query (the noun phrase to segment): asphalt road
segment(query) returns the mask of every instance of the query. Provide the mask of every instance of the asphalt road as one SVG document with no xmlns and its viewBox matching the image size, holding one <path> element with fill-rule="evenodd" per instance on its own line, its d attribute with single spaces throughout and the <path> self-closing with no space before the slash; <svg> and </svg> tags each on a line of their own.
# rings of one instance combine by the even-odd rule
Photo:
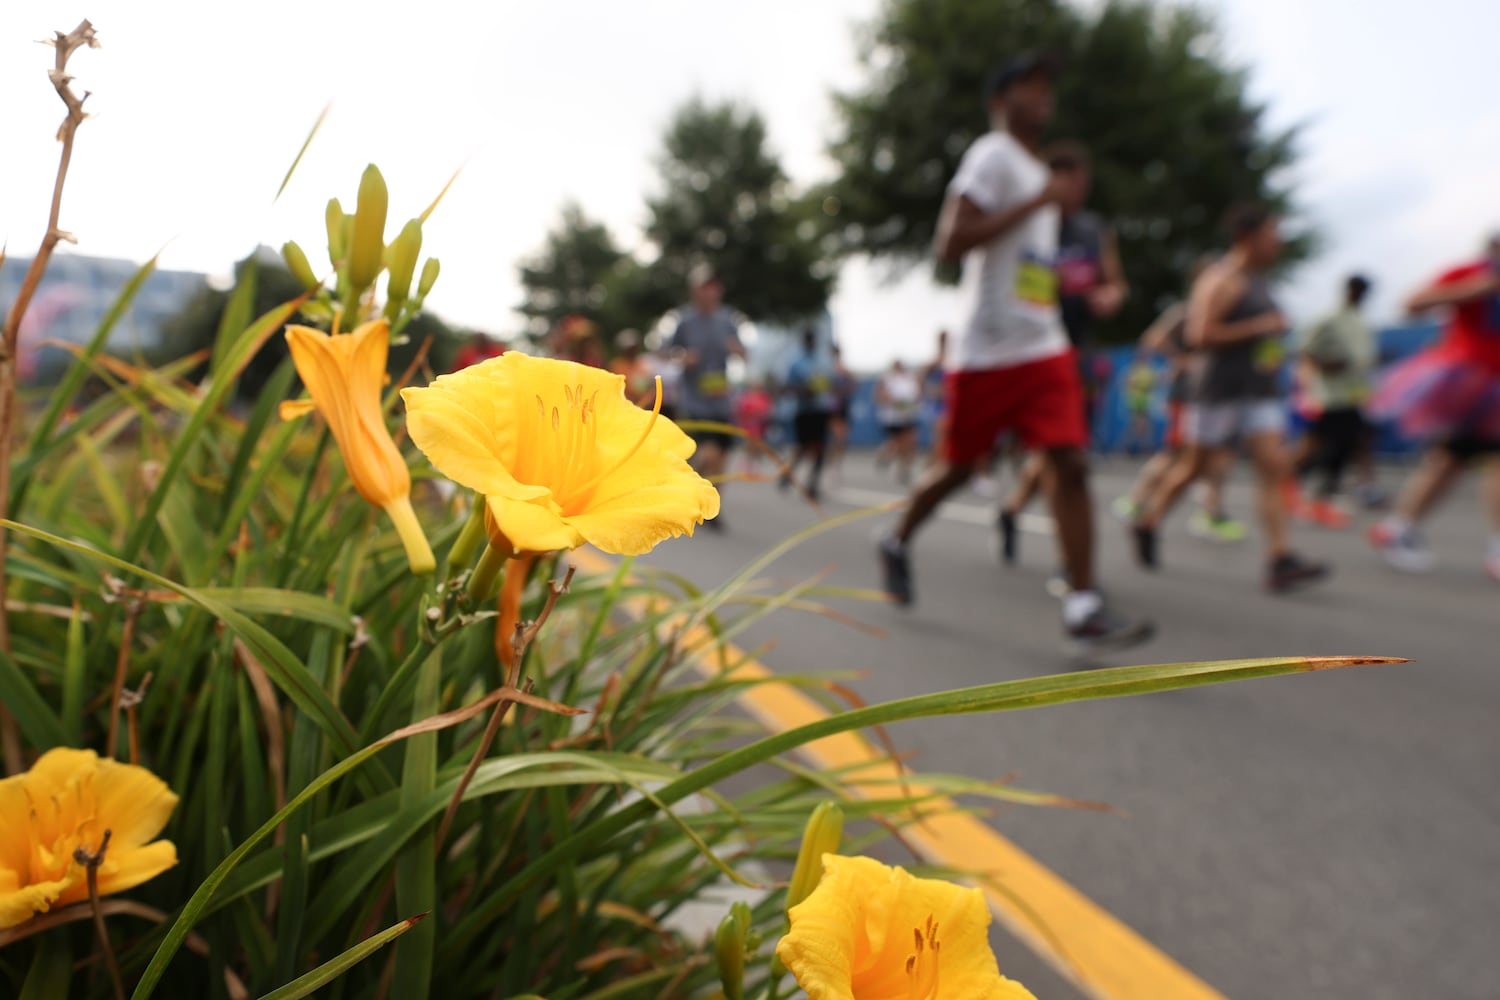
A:
<svg viewBox="0 0 1500 1000">
<path fill-rule="evenodd" d="M 1411 657 L 1411 664 L 1326 672 L 987 717 L 950 718 L 897 725 L 892 735 L 922 769 L 994 778 L 1017 771 L 1020 785 L 1113 804 L 1119 814 L 1014 807 L 994 819 L 997 829 L 1231 999 L 1492 1000 L 1500 996 L 1500 651 L 1500 590 L 1480 569 L 1484 531 L 1471 482 L 1428 529 L 1441 568 L 1421 579 L 1394 574 L 1366 548 L 1360 531 L 1299 530 L 1300 547 L 1337 565 L 1335 580 L 1295 599 L 1264 594 L 1256 538 L 1226 547 L 1192 539 L 1178 517 L 1163 533 L 1164 570 L 1147 576 L 1131 564 L 1124 533 L 1103 511 L 1128 480 L 1130 466 L 1116 462 L 1096 470 L 1103 586 L 1121 606 L 1153 615 L 1161 629 L 1152 644 L 1113 659 L 1118 665 L 1295 654 L 1373 654 Z M 853 601 L 838 606 L 889 631 L 882 640 L 811 615 L 783 611 L 741 637 L 747 649 L 773 642 L 763 661 L 778 670 L 859 669 L 869 673 L 856 687 L 870 701 L 1073 669 L 1062 651 L 1057 603 L 1042 586 L 1056 559 L 1051 537 L 1027 533 L 1019 567 L 1004 569 L 990 555 L 988 502 L 964 492 L 915 541 L 918 605 L 910 610 Z M 726 532 L 666 544 L 645 561 L 711 586 L 821 515 L 770 485 L 734 483 L 725 491 Z M 765 575 L 789 585 L 832 567 L 831 584 L 877 586 L 871 534 L 892 517 L 885 514 L 820 534 L 779 560 Z M 834 514 L 903 494 L 900 487 L 857 456 L 824 506 Z M 1045 1000 L 1081 994 L 997 930 L 1000 965 Z M 1230 486 L 1230 506 L 1248 517 L 1252 492 L 1242 476 Z"/>
</svg>

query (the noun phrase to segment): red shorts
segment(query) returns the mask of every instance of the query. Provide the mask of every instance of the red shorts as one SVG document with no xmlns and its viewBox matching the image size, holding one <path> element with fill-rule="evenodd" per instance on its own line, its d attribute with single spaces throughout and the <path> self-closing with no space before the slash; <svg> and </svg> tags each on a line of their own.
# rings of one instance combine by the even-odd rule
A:
<svg viewBox="0 0 1500 1000">
<path fill-rule="evenodd" d="M 1164 442 L 1166 449 L 1175 450 L 1183 447 L 1187 443 L 1184 434 L 1185 412 L 1185 404 L 1180 401 L 1170 401 L 1168 405 L 1168 418 Z"/>
<path fill-rule="evenodd" d="M 1090 438 L 1084 416 L 1084 391 L 1073 351 L 1051 357 L 1010 367 L 949 372 L 946 383 L 949 420 L 943 456 L 954 465 L 972 465 L 990 451 L 1000 433 L 1015 430 L 1026 449 L 1085 448 Z"/>
</svg>

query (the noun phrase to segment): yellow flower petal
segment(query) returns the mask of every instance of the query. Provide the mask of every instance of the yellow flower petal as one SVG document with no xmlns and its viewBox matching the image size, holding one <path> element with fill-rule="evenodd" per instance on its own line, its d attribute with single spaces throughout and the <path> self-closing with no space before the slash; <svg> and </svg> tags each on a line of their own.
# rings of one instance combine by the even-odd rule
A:
<svg viewBox="0 0 1500 1000">
<path fill-rule="evenodd" d="M 919 879 L 869 858 L 824 855 L 824 875 L 816 890 L 790 912 L 791 928 L 778 944 L 777 954 L 812 1000 L 949 1000 L 1035 1000 L 1023 986 L 1000 975 L 988 941 L 989 912 L 979 891 L 939 880 Z"/>
<path fill-rule="evenodd" d="M 95 790 L 97 815 L 107 817 L 112 836 L 108 854 L 112 855 L 148 844 L 164 829 L 179 800 L 162 780 L 145 768 L 109 760 L 99 760 L 96 765 Z"/>
<path fill-rule="evenodd" d="M 126 891 L 151 879 L 176 865 L 178 860 L 175 845 L 169 841 L 157 841 L 126 852 L 115 853 L 115 846 L 112 840 L 99 876 L 100 895 L 108 895 Z M 75 894 L 79 900 L 87 898 L 86 884 L 81 894 L 65 892 L 65 898 L 70 902 Z"/>
<path fill-rule="evenodd" d="M 537 552 L 576 547 L 586 540 L 609 552 L 643 554 L 666 538 L 684 534 L 718 512 L 718 492 L 687 465 L 694 442 L 672 423 L 638 407 L 625 397 L 625 379 L 618 374 L 573 363 L 511 352 L 437 379 L 429 387 L 404 390 L 411 438 L 441 473 L 489 498 L 493 541 L 515 551 Z"/>
<path fill-rule="evenodd" d="M 41 756 L 28 773 L 0 781 L 0 927 L 11 926 L 54 907 L 87 899 L 86 870 L 74 860 L 75 850 L 98 851 L 107 830 L 111 839 L 99 869 L 99 890 L 103 896 L 139 885 L 176 863 L 176 848 L 168 841 L 153 840 L 165 826 L 178 799 L 166 785 L 144 768 L 99 758 L 93 751 L 56 747 Z"/>
<path fill-rule="evenodd" d="M 488 511 L 487 528 L 505 540 L 516 553 L 537 553 L 576 548 L 584 542 L 582 536 L 543 501 L 534 502 L 520 501 L 494 496 L 486 496 Z"/>
</svg>

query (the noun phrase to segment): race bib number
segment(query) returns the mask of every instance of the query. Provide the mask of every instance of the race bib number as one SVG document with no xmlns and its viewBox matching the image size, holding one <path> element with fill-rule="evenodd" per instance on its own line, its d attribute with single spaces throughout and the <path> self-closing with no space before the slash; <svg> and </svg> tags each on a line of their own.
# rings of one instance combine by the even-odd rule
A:
<svg viewBox="0 0 1500 1000">
<path fill-rule="evenodd" d="M 1019 301 L 1036 306 L 1055 306 L 1058 298 L 1058 281 L 1056 272 L 1049 264 L 1030 258 L 1023 257 L 1018 267 L 1014 291 L 1015 296 Z"/>
<path fill-rule="evenodd" d="M 827 376 L 821 375 L 814 375 L 808 379 L 808 388 L 810 392 L 817 394 L 828 393 L 832 388 L 832 382 Z"/>
<path fill-rule="evenodd" d="M 1254 363 L 1257 370 L 1264 373 L 1279 371 L 1284 362 L 1286 354 L 1285 348 L 1280 338 L 1268 338 L 1261 341 L 1256 347 L 1254 357 Z"/>
<path fill-rule="evenodd" d="M 705 398 L 718 398 L 726 396 L 729 391 L 729 385 L 727 377 L 724 373 L 710 372 L 700 375 L 696 381 L 696 387 L 699 395 Z"/>
</svg>

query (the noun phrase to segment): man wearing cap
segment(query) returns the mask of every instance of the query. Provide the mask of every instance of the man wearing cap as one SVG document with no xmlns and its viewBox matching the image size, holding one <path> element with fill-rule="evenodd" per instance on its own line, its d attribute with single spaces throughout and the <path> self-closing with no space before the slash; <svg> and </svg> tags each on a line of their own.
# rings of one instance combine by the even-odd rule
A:
<svg viewBox="0 0 1500 1000">
<path fill-rule="evenodd" d="M 1116 615 L 1106 607 L 1093 579 L 1093 511 L 1088 489 L 1083 391 L 1077 363 L 1059 314 L 1056 265 L 1060 205 L 1074 200 L 1077 173 L 1051 173 L 1038 156 L 1041 135 L 1052 117 L 1054 65 L 1044 57 L 1024 56 L 999 69 L 985 90 L 992 130 L 971 144 L 950 184 L 937 228 L 936 251 L 945 261 L 967 258 L 963 281 L 971 305 L 968 323 L 959 334 L 947 378 L 949 425 L 941 459 L 919 487 L 897 528 L 879 544 L 886 591 L 895 603 L 910 604 L 914 597 L 907 547 L 913 534 L 947 496 L 960 487 L 1003 431 L 1014 430 L 1025 447 L 1044 453 L 1054 487 L 1050 492 L 1064 566 L 1073 587 L 1063 601 L 1064 633 L 1081 649 L 1122 648 L 1146 640 L 1154 630 L 1150 623 Z"/>
<path fill-rule="evenodd" d="M 744 358 L 745 350 L 738 336 L 739 322 L 736 315 L 722 305 L 722 286 L 715 274 L 707 267 L 697 267 L 690 275 L 690 303 L 683 311 L 669 346 L 682 369 L 680 388 L 680 415 L 684 420 L 731 424 L 733 417 L 726 363 L 731 356 Z M 710 478 L 721 476 L 725 471 L 727 456 L 735 437 L 724 430 L 694 430 L 691 435 L 699 443 L 694 463 L 701 475 Z M 706 523 L 722 528 L 721 518 Z"/>
</svg>

